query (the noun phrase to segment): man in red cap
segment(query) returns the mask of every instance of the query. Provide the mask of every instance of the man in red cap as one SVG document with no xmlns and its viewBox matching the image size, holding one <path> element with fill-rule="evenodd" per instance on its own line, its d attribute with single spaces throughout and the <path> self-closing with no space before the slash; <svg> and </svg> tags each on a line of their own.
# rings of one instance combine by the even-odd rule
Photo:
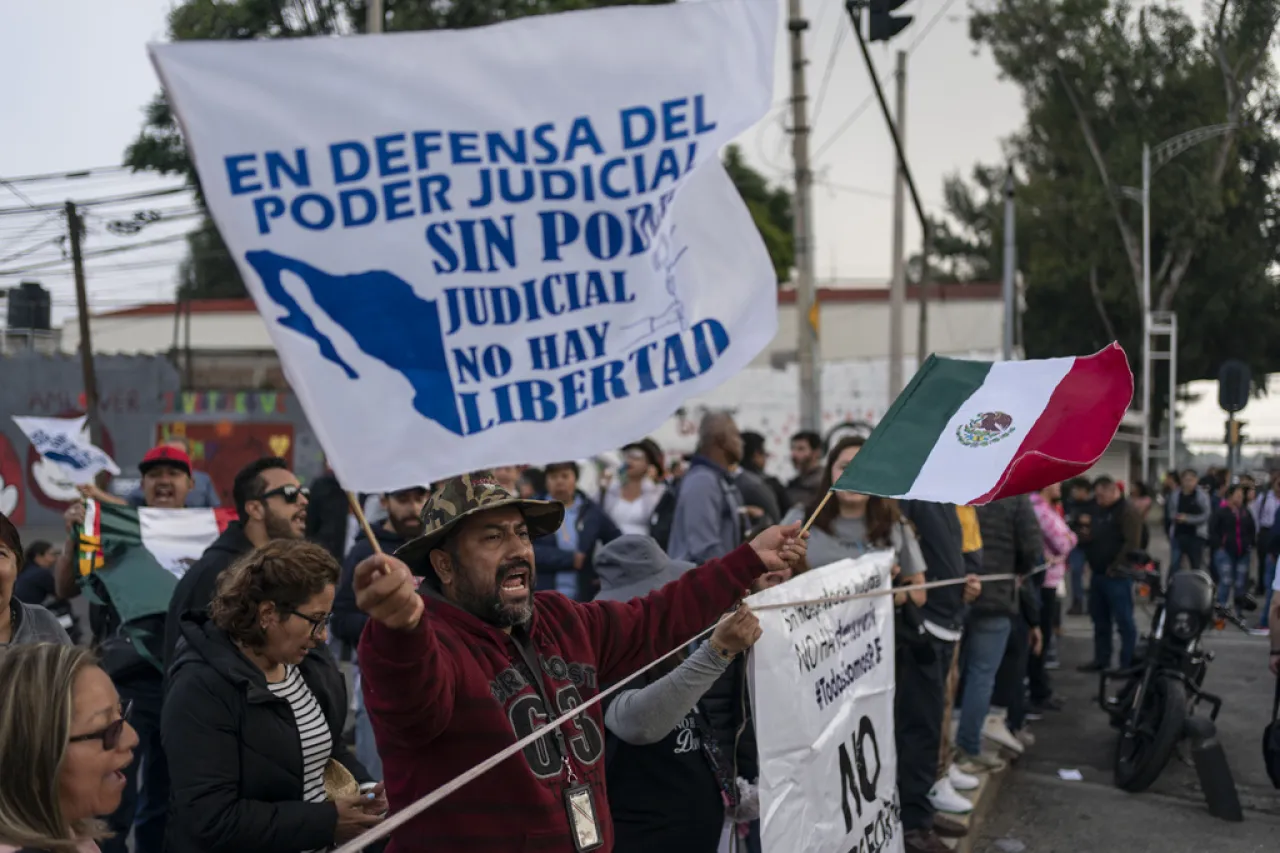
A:
<svg viewBox="0 0 1280 853">
<path fill-rule="evenodd" d="M 164 847 L 170 785 L 167 762 L 160 738 L 160 716 L 163 692 L 163 675 L 158 662 L 163 660 L 164 615 L 134 621 L 147 637 L 145 658 L 121 632 L 122 619 L 116 606 L 108 600 L 106 606 L 91 606 L 91 623 L 103 663 L 123 702 L 132 704 L 130 722 L 140 737 L 134 761 L 125 771 L 126 781 L 119 809 L 105 820 L 114 835 L 100 844 L 104 853 L 125 853 L 129 830 L 133 829 L 135 853 L 161 853 Z M 182 509 L 193 483 L 191 461 L 185 451 L 168 443 L 149 449 L 138 466 L 142 479 L 143 507 L 164 509 Z M 73 567 L 78 548 L 72 529 L 84 521 L 85 505 L 77 502 L 65 514 L 69 538 L 54 571 L 58 597 L 71 598 L 81 593 Z M 81 488 L 86 497 L 116 505 L 130 503 L 92 485 Z"/>
</svg>

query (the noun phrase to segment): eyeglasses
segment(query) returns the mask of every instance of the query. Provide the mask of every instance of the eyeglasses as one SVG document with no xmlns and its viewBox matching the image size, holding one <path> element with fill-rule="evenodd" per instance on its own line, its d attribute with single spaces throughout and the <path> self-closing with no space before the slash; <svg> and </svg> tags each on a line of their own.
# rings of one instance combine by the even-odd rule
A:
<svg viewBox="0 0 1280 853">
<path fill-rule="evenodd" d="M 101 730 L 89 733 L 73 736 L 68 739 L 70 743 L 101 740 L 104 750 L 111 751 L 118 747 L 126 723 L 131 712 L 133 702 L 131 700 L 123 706 L 120 717 Z"/>
<path fill-rule="evenodd" d="M 309 488 L 296 485 L 290 484 L 264 492 L 258 500 L 265 502 L 268 499 L 274 496 L 279 496 L 284 501 L 289 504 L 294 504 L 298 501 L 299 497 L 309 499 L 310 492 Z"/>
<path fill-rule="evenodd" d="M 292 609 L 283 609 L 282 612 L 296 616 L 311 624 L 310 634 L 313 639 L 319 637 L 328 627 L 332 618 L 332 613 L 317 615 L 305 614 Z"/>
</svg>

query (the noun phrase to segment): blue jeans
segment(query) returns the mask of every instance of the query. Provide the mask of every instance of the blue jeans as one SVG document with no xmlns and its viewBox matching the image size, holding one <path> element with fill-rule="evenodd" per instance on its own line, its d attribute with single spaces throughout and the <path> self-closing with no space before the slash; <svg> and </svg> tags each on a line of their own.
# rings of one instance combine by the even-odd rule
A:
<svg viewBox="0 0 1280 853">
<path fill-rule="evenodd" d="M 1071 598 L 1072 606 L 1079 605 L 1083 608 L 1085 601 L 1085 577 L 1086 557 L 1083 548 L 1075 547 L 1068 553 L 1067 562 L 1070 574 Z"/>
<path fill-rule="evenodd" d="M 1177 535 L 1170 538 L 1171 557 L 1169 568 L 1170 574 L 1181 569 L 1182 558 L 1185 554 L 1191 570 L 1201 569 L 1203 552 L 1207 545 L 1206 540 L 1196 535 Z"/>
<path fill-rule="evenodd" d="M 1218 577 L 1218 604 L 1223 607 L 1232 606 L 1232 591 L 1234 587 L 1234 597 L 1242 597 L 1247 589 L 1250 560 L 1251 555 L 1247 553 L 1239 557 L 1233 557 L 1224 549 L 1217 549 L 1213 555 Z"/>
<path fill-rule="evenodd" d="M 961 711 L 956 740 L 957 746 L 966 754 L 975 755 L 981 752 L 981 731 L 990 707 L 997 673 L 1004 657 L 1012 627 L 1011 617 L 1006 615 L 978 615 L 971 617 L 965 631 L 963 653 L 964 688 L 961 706 Z"/>
<path fill-rule="evenodd" d="M 1274 582 L 1277 564 L 1277 556 L 1269 554 L 1264 557 L 1264 572 L 1266 592 L 1264 605 L 1258 627 L 1269 628 L 1269 613 L 1272 601 L 1273 591 L 1272 587 Z"/>
<path fill-rule="evenodd" d="M 1118 631 L 1121 640 L 1120 655 L 1120 666 L 1129 666 L 1132 662 L 1137 636 L 1133 602 L 1132 581 L 1128 579 L 1108 577 L 1096 571 L 1091 579 L 1090 594 L 1090 611 L 1094 627 L 1095 662 L 1106 669 L 1111 666 L 1113 630 Z"/>
</svg>

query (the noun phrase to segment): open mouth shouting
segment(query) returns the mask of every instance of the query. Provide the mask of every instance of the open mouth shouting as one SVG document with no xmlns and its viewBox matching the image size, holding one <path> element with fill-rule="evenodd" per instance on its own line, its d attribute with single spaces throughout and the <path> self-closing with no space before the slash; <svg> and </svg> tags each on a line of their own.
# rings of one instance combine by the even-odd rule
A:
<svg viewBox="0 0 1280 853">
<path fill-rule="evenodd" d="M 523 598 L 531 592 L 531 573 L 528 566 L 522 564 L 511 568 L 504 573 L 500 585 L 504 597 L 513 598 Z"/>
<path fill-rule="evenodd" d="M 306 531 L 307 514 L 307 510 L 304 508 L 295 513 L 291 519 L 291 524 L 295 532 L 300 538 L 305 535 Z"/>
<path fill-rule="evenodd" d="M 176 490 L 171 482 L 159 482 L 153 485 L 151 499 L 148 503 L 154 507 L 170 508 L 178 506 Z"/>
</svg>

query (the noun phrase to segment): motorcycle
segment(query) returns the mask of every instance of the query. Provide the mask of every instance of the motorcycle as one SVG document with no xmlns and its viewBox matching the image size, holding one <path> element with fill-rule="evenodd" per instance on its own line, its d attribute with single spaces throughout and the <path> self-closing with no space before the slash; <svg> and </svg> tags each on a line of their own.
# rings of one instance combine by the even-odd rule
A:
<svg viewBox="0 0 1280 853">
<path fill-rule="evenodd" d="M 1099 704 L 1110 714 L 1113 727 L 1120 730 L 1114 761 L 1114 782 L 1119 789 L 1137 793 L 1150 787 L 1160 776 L 1187 731 L 1187 721 L 1201 702 L 1210 706 L 1209 720 L 1216 720 L 1223 700 L 1202 688 L 1213 653 L 1203 648 L 1202 633 L 1229 612 L 1215 606 L 1215 584 L 1207 573 L 1197 570 L 1179 571 L 1162 584 L 1159 565 L 1144 552 L 1130 553 L 1126 575 L 1148 588 L 1153 608 L 1150 630 L 1139 642 L 1131 666 L 1100 673 Z M 1119 692 L 1109 699 L 1108 685 L 1119 682 Z"/>
</svg>

